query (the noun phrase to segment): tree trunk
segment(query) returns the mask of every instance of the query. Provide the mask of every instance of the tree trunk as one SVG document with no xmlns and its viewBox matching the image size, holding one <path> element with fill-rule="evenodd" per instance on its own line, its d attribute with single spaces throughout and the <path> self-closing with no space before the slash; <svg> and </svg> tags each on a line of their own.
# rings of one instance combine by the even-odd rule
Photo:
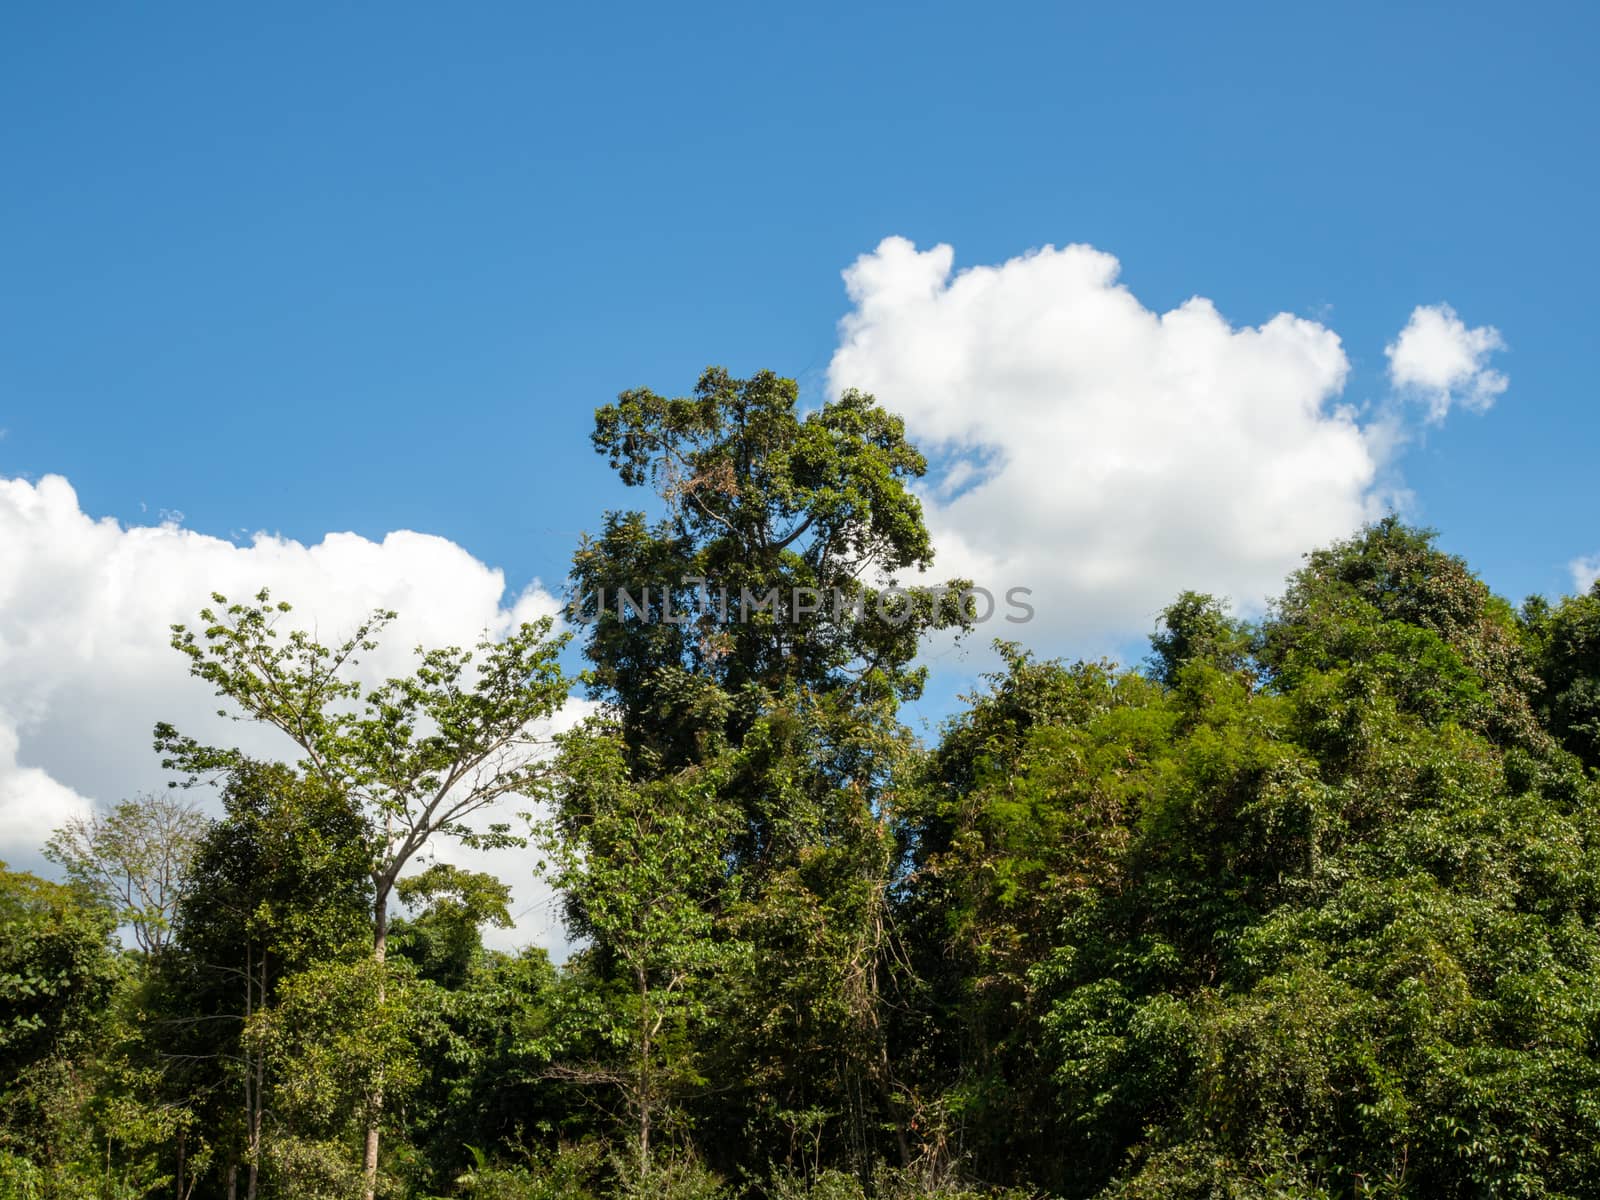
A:
<svg viewBox="0 0 1600 1200">
<path fill-rule="evenodd" d="M 383 1073 L 380 1063 L 368 1101 L 368 1121 L 365 1140 L 364 1165 L 364 1200 L 375 1200 L 380 1136 L 380 1123 L 384 1097 Z M 378 984 L 378 999 L 381 1004 L 385 997 L 385 981 L 383 971 L 386 955 L 388 889 L 380 884 L 374 904 L 374 931 L 373 958 L 379 969 Z"/>
<path fill-rule="evenodd" d="M 264 1054 L 257 1053 L 254 1057 L 254 1080 L 252 1109 L 250 1115 L 249 1137 L 250 1155 L 246 1188 L 246 1200 L 256 1200 L 258 1189 L 262 1126 L 264 1107 Z M 263 949 L 257 992 L 262 1008 L 266 1002 L 268 963 L 267 953 Z"/>
<path fill-rule="evenodd" d="M 641 1032 L 639 1090 L 639 1129 L 638 1140 L 639 1174 L 641 1182 L 648 1177 L 650 1161 L 651 1109 L 652 1103 L 650 1071 L 651 1067 L 650 1057 L 652 1037 L 650 1021 L 651 1013 L 649 1004 L 648 975 L 641 967 L 636 972 L 636 982 L 640 994 Z"/>
<path fill-rule="evenodd" d="M 261 1076 L 259 1069 L 261 1055 L 250 1048 L 250 1025 L 256 1010 L 256 986 L 255 963 L 251 945 L 247 942 L 244 973 L 245 993 L 244 1020 L 241 1033 L 241 1048 L 244 1065 L 242 1079 L 245 1116 L 247 1168 L 246 1200 L 254 1200 L 257 1176 L 257 1139 L 259 1135 L 259 1115 L 262 1104 L 259 1089 Z M 237 1164 L 232 1164 L 229 1173 L 229 1200 L 233 1200 L 237 1192 Z"/>
</svg>

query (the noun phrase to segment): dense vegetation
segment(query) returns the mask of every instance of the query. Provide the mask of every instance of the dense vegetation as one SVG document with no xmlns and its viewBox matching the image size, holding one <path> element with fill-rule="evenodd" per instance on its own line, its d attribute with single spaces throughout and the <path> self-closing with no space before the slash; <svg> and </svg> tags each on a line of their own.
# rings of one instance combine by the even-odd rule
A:
<svg viewBox="0 0 1600 1200">
<path fill-rule="evenodd" d="M 711 371 L 684 400 L 631 391 L 598 413 L 594 443 L 630 484 L 656 487 L 665 514 L 611 513 L 573 564 L 580 592 L 654 585 L 645 603 L 580 626 L 597 717 L 543 746 L 529 734 L 568 694 L 549 624 L 473 651 L 429 650 L 410 677 L 363 689 L 350 670 L 384 632 L 386 613 L 331 648 L 288 630 L 281 603 L 217 599 L 173 644 L 234 713 L 277 726 L 300 748 L 295 763 L 257 762 L 158 725 L 157 745 L 178 782 L 220 788 L 222 816 L 202 821 L 181 790 L 62 828 L 48 848 L 66 883 L 0 869 L 0 1198 L 638 1197 L 838 1200 L 984 1192 L 1073 1197 L 1600 1196 L 1600 592 L 1512 609 L 1424 533 L 1390 518 L 1311 554 L 1261 621 L 1242 623 L 1206 595 L 1177 596 L 1140 667 L 1043 661 L 1002 644 L 1003 667 L 926 748 L 899 723 L 896 707 L 923 686 L 915 652 L 928 630 L 972 627 L 965 605 L 899 595 L 881 620 L 873 581 L 929 566 L 933 551 L 910 485 L 925 467 L 895 418 L 858 393 L 802 416 L 792 382 Z M 488 952 L 481 931 L 510 923 L 506 882 L 431 860 L 441 839 L 507 846 L 525 830 L 475 821 L 505 796 L 540 802 L 527 856 L 562 896 L 576 951 L 558 969 L 542 951 Z M 866 598 L 866 611 L 762 609 L 740 622 L 694 600 L 698 582 Z"/>
</svg>

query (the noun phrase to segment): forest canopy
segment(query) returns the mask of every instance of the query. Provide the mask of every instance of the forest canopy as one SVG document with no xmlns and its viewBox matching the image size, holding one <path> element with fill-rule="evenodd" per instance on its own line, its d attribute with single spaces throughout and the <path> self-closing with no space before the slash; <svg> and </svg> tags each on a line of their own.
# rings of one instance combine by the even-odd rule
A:
<svg viewBox="0 0 1600 1200">
<path fill-rule="evenodd" d="M 0 867 L 0 1200 L 662 1197 L 674 1200 L 910 1200 L 914 1197 L 1587 1197 L 1600 1184 L 1600 593 L 1507 603 L 1427 532 L 1391 516 L 1308 553 L 1263 615 L 1246 621 L 1204 593 L 1173 597 L 1140 664 L 1047 660 L 1000 641 L 999 666 L 926 743 L 900 717 L 925 680 L 918 647 L 937 629 L 972 636 L 971 609 L 904 598 L 893 622 L 874 616 L 888 584 L 931 570 L 936 556 L 913 486 L 927 468 L 897 417 L 858 391 L 804 412 L 793 380 L 711 369 L 687 398 L 630 390 L 596 413 L 593 447 L 653 504 L 605 515 L 572 562 L 579 592 L 671 580 L 635 610 L 606 610 L 578 629 L 585 671 L 562 672 L 563 635 L 547 620 L 472 648 L 423 647 L 412 674 L 367 686 L 354 669 L 395 615 L 384 612 L 329 646 L 298 629 L 284 599 L 196 596 L 197 622 L 173 630 L 173 647 L 229 714 L 276 727 L 297 747 L 294 761 L 258 761 L 148 717 L 174 783 L 215 792 L 205 812 L 185 786 L 62 827 L 48 845 L 62 882 Z M 516 847 L 560 896 L 574 952 L 557 966 L 543 949 L 489 950 L 483 930 L 510 925 L 507 881 L 436 859 L 447 842 Z M 706 578 L 740 589 L 840 592 L 864 606 L 732 621 L 693 602 Z M 599 704 L 594 716 L 555 736 L 548 724 L 575 687 Z"/>
</svg>

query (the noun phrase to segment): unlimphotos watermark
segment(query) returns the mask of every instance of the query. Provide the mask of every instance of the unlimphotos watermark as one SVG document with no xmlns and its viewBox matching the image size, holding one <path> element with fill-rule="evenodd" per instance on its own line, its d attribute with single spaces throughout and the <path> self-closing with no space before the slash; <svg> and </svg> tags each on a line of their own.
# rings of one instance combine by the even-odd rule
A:
<svg viewBox="0 0 1600 1200">
<path fill-rule="evenodd" d="M 763 589 L 721 587 L 702 577 L 683 577 L 676 585 L 652 584 L 598 588 L 572 595 L 566 607 L 567 618 L 575 624 L 590 624 L 610 615 L 621 621 L 673 624 L 744 624 L 758 621 L 771 624 L 797 624 L 824 619 L 840 622 L 874 619 L 898 628 L 918 617 L 931 624 L 981 624 L 999 618 L 1011 624 L 1026 624 L 1035 617 L 1031 587 L 1015 586 L 1005 590 L 1002 604 L 992 590 L 979 586 L 887 586 L 880 589 L 795 586 L 774 586 Z"/>
</svg>

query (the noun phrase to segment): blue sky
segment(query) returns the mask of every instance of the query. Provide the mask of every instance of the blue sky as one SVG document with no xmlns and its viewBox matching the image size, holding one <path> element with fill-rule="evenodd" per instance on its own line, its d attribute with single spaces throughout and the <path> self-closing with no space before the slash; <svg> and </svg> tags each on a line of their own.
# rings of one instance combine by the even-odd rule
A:
<svg viewBox="0 0 1600 1200">
<path fill-rule="evenodd" d="M 1314 10 L 1272 6 L 905 6 L 746 6 L 282 6 L 12 10 L 1 42 L 0 345 L 0 473 L 68 475 L 89 511 L 134 521 L 165 507 L 204 532 L 276 530 L 297 538 L 411 527 L 445 535 L 519 580 L 561 573 L 572 538 L 619 495 L 585 443 L 591 409 L 627 385 L 682 390 L 706 362 L 775 367 L 819 389 L 846 303 L 838 272 L 888 234 L 955 245 L 958 263 L 995 262 L 1045 243 L 1089 242 L 1120 257 L 1128 284 L 1157 310 L 1201 292 L 1238 324 L 1286 311 L 1328 319 L 1350 347 L 1352 399 L 1379 388 L 1382 350 L 1414 305 L 1442 299 L 1505 334 L 1512 388 L 1492 412 L 1432 432 L 1403 462 L 1421 516 L 1504 590 L 1561 589 L 1570 557 L 1597 549 L 1591 470 L 1600 427 L 1591 384 L 1595 343 L 1588 293 L 1597 272 L 1595 12 L 1586 6 L 1344 6 Z"/>
</svg>

